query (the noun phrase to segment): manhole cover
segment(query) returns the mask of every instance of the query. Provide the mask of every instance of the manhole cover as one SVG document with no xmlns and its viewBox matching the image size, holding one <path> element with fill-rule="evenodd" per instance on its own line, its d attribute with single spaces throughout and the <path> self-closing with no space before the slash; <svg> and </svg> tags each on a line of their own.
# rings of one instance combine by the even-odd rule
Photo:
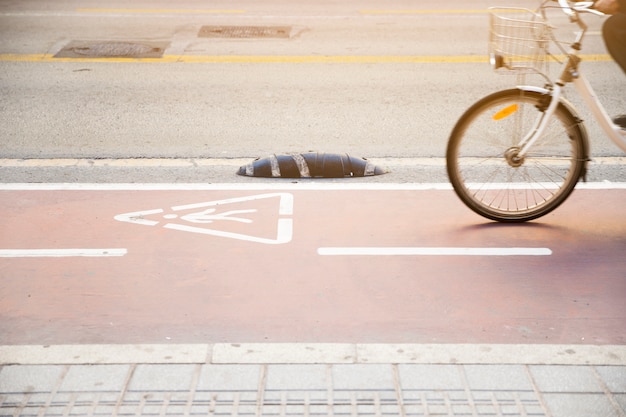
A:
<svg viewBox="0 0 626 417">
<path fill-rule="evenodd" d="M 99 58 L 158 58 L 162 56 L 169 43 L 163 42 L 137 42 L 115 41 L 72 41 L 54 56 L 57 57 L 63 57 L 78 58 L 82 57 Z"/>
<path fill-rule="evenodd" d="M 291 30 L 291 27 L 285 26 L 203 26 L 200 30 L 198 35 L 199 37 L 220 38 L 289 38 Z"/>
</svg>

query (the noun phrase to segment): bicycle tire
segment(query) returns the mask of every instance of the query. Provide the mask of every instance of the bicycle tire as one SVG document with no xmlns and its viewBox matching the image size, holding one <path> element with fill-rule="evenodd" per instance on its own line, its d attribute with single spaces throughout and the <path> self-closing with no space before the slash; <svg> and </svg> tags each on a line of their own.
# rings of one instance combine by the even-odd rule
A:
<svg viewBox="0 0 626 417">
<path fill-rule="evenodd" d="M 446 155 L 448 177 L 458 197 L 473 211 L 488 219 L 503 222 L 523 222 L 544 216 L 562 204 L 572 192 L 580 178 L 585 175 L 588 156 L 588 148 L 586 132 L 582 123 L 571 106 L 565 101 L 560 102 L 544 133 L 523 158 L 516 159 L 517 145 L 537 123 L 538 118 L 542 116 L 551 99 L 548 90 L 516 88 L 493 93 L 478 101 L 463 114 L 455 126 L 449 138 Z"/>
</svg>

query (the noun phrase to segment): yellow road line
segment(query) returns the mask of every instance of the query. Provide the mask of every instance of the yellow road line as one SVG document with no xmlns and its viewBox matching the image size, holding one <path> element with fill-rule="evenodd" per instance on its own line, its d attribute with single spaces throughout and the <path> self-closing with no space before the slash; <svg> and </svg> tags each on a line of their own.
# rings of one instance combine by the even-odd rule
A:
<svg viewBox="0 0 626 417">
<path fill-rule="evenodd" d="M 159 58 L 87 57 L 73 58 L 69 57 L 57 58 L 50 54 L 0 54 L 0 62 L 78 62 L 101 63 L 207 63 L 234 64 L 259 64 L 274 63 L 297 64 L 331 63 L 344 64 L 399 64 L 404 63 L 427 64 L 458 63 L 485 63 L 489 61 L 487 55 L 425 56 L 414 55 L 382 56 L 361 56 L 339 55 L 310 56 L 236 55 L 217 55 L 213 56 L 193 55 L 165 55 Z M 584 61 L 609 61 L 613 59 L 607 54 L 580 55 Z"/>
<path fill-rule="evenodd" d="M 245 10 L 215 9 L 135 9 L 113 8 L 77 8 L 76 11 L 83 13 L 160 13 L 164 14 L 173 13 L 183 14 L 187 13 L 192 14 L 228 14 L 245 13 Z"/>
<path fill-rule="evenodd" d="M 175 62 L 198 63 L 292 63 L 296 64 L 299 63 L 309 64 L 318 63 L 337 63 L 342 64 L 355 63 L 359 64 L 394 63 L 451 63 L 474 62 L 487 62 L 487 57 L 477 56 L 342 56 L 344 55 L 332 56 L 326 56 L 177 56 L 167 56 L 163 58 L 173 58 Z"/>
<path fill-rule="evenodd" d="M 360 14 L 369 14 L 373 15 L 378 14 L 482 14 L 490 12 L 494 10 L 482 9 L 467 9 L 445 10 L 427 10 L 419 9 L 409 10 L 411 9 L 404 10 L 382 9 L 380 10 L 360 10 Z"/>
<path fill-rule="evenodd" d="M 24 55 L 12 54 L 0 54 L 0 61 L 11 62 L 116 62 L 178 63 L 227 63 L 246 64 L 279 63 L 297 64 L 302 63 L 306 64 L 321 63 L 444 63 L 488 62 L 488 58 L 484 56 L 330 56 L 280 56 L 264 55 L 260 56 L 234 55 L 201 56 L 187 55 L 165 55 L 160 58 L 125 58 L 109 57 L 105 58 L 91 57 L 69 58 L 56 58 L 50 54 L 28 54 Z"/>
<path fill-rule="evenodd" d="M 197 14 L 201 13 L 212 14 L 228 14 L 245 13 L 247 10 L 233 9 L 143 9 L 121 8 L 77 8 L 75 12 L 86 13 L 153 13 L 169 14 L 167 13 L 180 14 L 190 13 Z M 494 10 L 482 9 L 456 9 L 446 10 L 442 9 L 438 10 L 412 9 L 372 9 L 368 10 L 360 10 L 359 13 L 368 15 L 385 14 L 483 14 Z M 509 12 L 515 12 L 515 10 L 506 9 Z"/>
</svg>

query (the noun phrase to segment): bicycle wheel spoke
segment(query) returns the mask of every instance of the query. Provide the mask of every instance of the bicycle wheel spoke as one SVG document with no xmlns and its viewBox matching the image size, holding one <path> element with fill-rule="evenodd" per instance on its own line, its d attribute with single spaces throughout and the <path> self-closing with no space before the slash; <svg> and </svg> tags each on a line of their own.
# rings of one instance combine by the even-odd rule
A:
<svg viewBox="0 0 626 417">
<path fill-rule="evenodd" d="M 544 134 L 536 140 L 525 155 L 520 155 L 522 138 L 529 138 L 545 115 L 539 110 L 544 95 L 533 92 L 523 92 L 515 89 L 496 93 L 483 99 L 469 109 L 457 124 L 450 139 L 447 155 L 449 176 L 456 192 L 469 207 L 488 218 L 506 221 L 521 221 L 540 216 L 556 207 L 569 195 L 582 171 L 583 161 L 583 141 L 574 116 L 564 107 L 558 107 L 553 117 L 549 120 Z"/>
</svg>

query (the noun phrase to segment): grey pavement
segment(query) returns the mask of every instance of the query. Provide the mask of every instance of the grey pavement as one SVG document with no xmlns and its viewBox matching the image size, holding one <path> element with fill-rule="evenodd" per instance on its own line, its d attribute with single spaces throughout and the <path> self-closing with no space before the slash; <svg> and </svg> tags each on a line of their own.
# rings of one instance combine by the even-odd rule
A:
<svg viewBox="0 0 626 417">
<path fill-rule="evenodd" d="M 294 416 L 326 415 L 331 416 L 485 416 L 616 417 L 626 415 L 626 364 L 623 346 L 461 345 L 406 345 L 409 356 L 400 345 L 236 345 L 227 346 L 233 351 L 189 345 L 128 346 L 2 347 L 0 351 L 0 416 L 105 416 L 167 415 Z M 455 351 L 447 361 L 441 358 Z M 421 361 L 415 357 L 416 352 L 421 352 Z M 50 349 L 51 354 L 37 355 Z M 446 352 L 437 358 L 439 349 Z M 219 361 L 244 363 L 214 363 Z"/>
</svg>

